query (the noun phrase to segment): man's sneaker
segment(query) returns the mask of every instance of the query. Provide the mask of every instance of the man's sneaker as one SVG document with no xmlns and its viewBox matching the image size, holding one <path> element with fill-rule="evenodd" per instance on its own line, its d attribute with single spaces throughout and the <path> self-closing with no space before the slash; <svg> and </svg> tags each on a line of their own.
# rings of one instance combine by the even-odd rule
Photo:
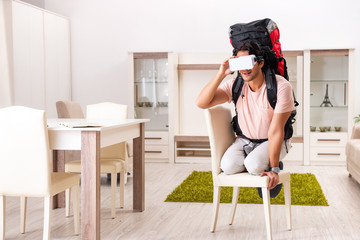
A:
<svg viewBox="0 0 360 240">
<path fill-rule="evenodd" d="M 270 196 L 271 198 L 275 198 L 278 195 L 281 190 L 282 186 L 282 184 L 278 184 L 278 185 L 274 187 L 274 188 L 270 190 Z M 261 199 L 262 197 L 262 190 L 261 188 L 257 188 L 258 194 Z M 283 170 L 283 164 L 281 160 L 279 163 L 279 166 L 280 170 Z"/>
</svg>

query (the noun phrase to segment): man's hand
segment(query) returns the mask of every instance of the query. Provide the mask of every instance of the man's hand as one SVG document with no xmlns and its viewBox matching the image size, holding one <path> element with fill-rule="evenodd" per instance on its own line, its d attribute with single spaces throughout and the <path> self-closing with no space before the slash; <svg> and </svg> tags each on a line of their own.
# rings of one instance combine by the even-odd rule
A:
<svg viewBox="0 0 360 240">
<path fill-rule="evenodd" d="M 230 71 L 229 63 L 229 59 L 234 58 L 236 57 L 233 56 L 229 58 L 222 62 L 221 66 L 220 64 L 219 74 L 224 75 L 222 76 L 226 76 L 232 73 L 231 69 Z"/>
<path fill-rule="evenodd" d="M 269 177 L 269 183 L 268 188 L 269 190 L 274 188 L 279 182 L 279 178 L 278 174 L 272 171 L 268 171 L 270 172 L 264 172 L 260 175 L 261 177 L 266 175 L 267 176 Z"/>
</svg>

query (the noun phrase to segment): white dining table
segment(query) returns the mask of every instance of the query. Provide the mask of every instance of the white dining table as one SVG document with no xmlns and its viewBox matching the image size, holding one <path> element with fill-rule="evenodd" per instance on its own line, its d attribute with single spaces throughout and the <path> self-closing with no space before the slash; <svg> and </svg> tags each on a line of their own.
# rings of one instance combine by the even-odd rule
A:
<svg viewBox="0 0 360 240">
<path fill-rule="evenodd" d="M 127 119 L 119 121 L 97 121 L 85 120 L 92 123 L 96 122 L 97 127 L 85 127 L 73 128 L 60 125 L 80 122 L 84 122 L 84 119 L 48 119 L 49 146 L 53 153 L 53 161 L 54 171 L 64 171 L 65 159 L 65 150 L 81 150 L 81 239 L 100 239 L 100 148 L 112 145 L 121 142 L 133 139 L 133 211 L 145 211 L 145 176 L 144 153 L 144 124 L 150 120 L 146 119 Z M 53 200 L 54 207 L 64 207 L 64 195 L 62 194 Z"/>
</svg>

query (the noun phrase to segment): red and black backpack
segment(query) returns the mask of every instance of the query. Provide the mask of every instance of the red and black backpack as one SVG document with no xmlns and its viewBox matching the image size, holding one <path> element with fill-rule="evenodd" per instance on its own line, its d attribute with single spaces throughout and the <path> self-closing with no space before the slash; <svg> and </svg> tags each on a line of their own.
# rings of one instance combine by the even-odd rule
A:
<svg viewBox="0 0 360 240">
<path fill-rule="evenodd" d="M 249 23 L 240 23 L 230 26 L 229 33 L 230 41 L 233 48 L 237 48 L 241 42 L 248 41 L 254 41 L 263 46 L 267 46 L 274 51 L 278 59 L 278 68 L 279 74 L 288 80 L 289 79 L 287 71 L 286 61 L 283 57 L 280 40 L 280 33 L 276 23 L 270 19 L 266 18 L 261 20 L 257 20 Z"/>
<path fill-rule="evenodd" d="M 280 36 L 280 33 L 276 23 L 270 19 L 266 18 L 261 20 L 257 20 L 249 23 L 240 23 L 230 26 L 229 33 L 230 41 L 234 49 L 237 49 L 242 42 L 249 41 L 254 41 L 263 47 L 267 47 L 273 50 L 273 54 L 275 54 L 278 62 L 277 69 L 267 69 L 265 73 L 265 77 L 267 92 L 267 96 L 269 103 L 274 110 L 277 100 L 277 84 L 275 74 L 278 74 L 289 80 L 286 63 L 281 48 L 281 44 L 279 40 Z M 238 73 L 232 89 L 232 99 L 235 105 L 235 111 L 236 109 L 236 103 L 241 93 L 244 82 L 239 72 Z M 285 132 L 284 139 L 286 140 L 291 138 L 293 134 L 293 124 L 295 121 L 296 109 L 291 114 L 285 125 Z M 232 119 L 233 128 L 237 135 L 245 138 L 251 141 L 260 143 L 265 141 L 268 139 L 251 139 L 242 134 L 238 121 L 237 114 Z M 295 98 L 294 92 L 293 94 L 294 98 L 294 107 L 299 105 Z"/>
</svg>

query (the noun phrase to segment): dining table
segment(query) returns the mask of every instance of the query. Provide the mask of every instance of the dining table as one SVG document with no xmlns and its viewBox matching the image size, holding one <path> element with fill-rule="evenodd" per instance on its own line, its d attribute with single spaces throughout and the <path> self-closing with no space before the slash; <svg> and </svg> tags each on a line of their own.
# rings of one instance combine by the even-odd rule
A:
<svg viewBox="0 0 360 240">
<path fill-rule="evenodd" d="M 100 239 L 100 149 L 104 147 L 125 141 L 133 140 L 133 211 L 141 212 L 145 210 L 145 172 L 144 149 L 144 132 L 145 124 L 150 119 L 127 119 L 114 121 L 112 120 L 91 121 L 90 119 L 47 119 L 49 140 L 49 147 L 52 151 L 53 163 L 53 171 L 64 171 L 65 165 L 65 150 L 81 150 L 81 191 L 80 195 L 81 205 L 81 239 Z M 64 207 L 65 203 L 64 192 L 53 198 L 53 207 Z"/>
</svg>

